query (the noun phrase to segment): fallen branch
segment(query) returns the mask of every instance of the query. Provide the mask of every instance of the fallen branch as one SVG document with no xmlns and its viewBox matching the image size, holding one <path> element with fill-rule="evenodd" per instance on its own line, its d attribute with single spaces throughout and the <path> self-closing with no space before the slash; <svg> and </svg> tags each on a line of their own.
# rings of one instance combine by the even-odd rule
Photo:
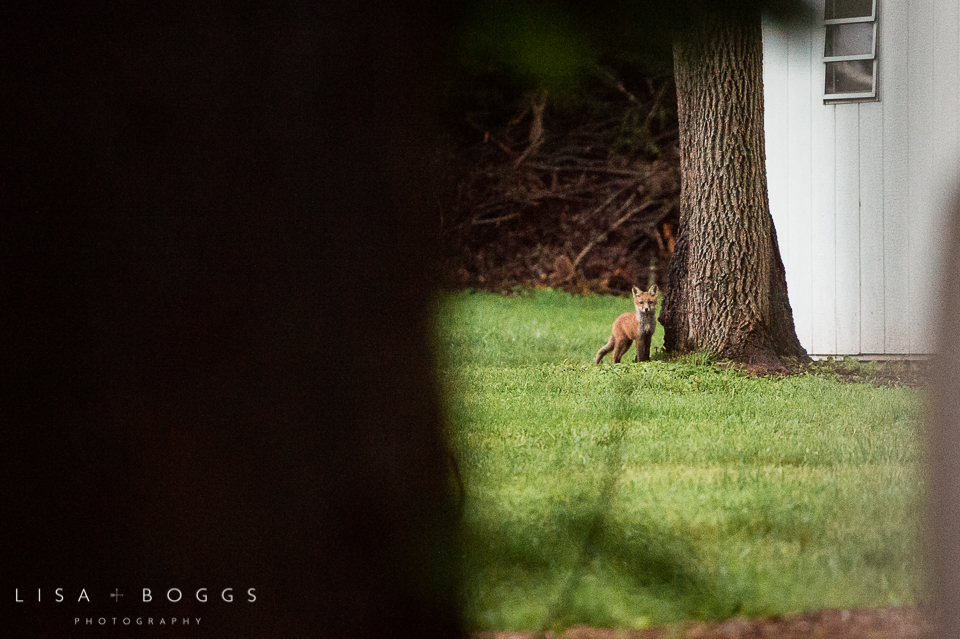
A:
<svg viewBox="0 0 960 639">
<path fill-rule="evenodd" d="M 530 193 L 525 197 L 519 197 L 515 195 L 504 197 L 497 200 L 488 202 L 480 207 L 473 219 L 478 221 L 486 214 L 511 206 L 523 207 L 532 206 L 538 206 L 541 202 L 552 200 L 585 204 L 594 202 L 598 193 L 606 190 L 613 186 L 617 188 L 601 205 L 592 211 L 590 215 L 597 214 L 605 208 L 613 201 L 627 191 L 636 187 L 640 180 L 633 180 L 626 182 L 613 182 L 578 184 L 562 190 L 543 189 Z"/>
<path fill-rule="evenodd" d="M 500 140 L 495 136 L 475 123 L 471 118 L 467 117 L 466 120 L 472 127 L 484 135 L 484 143 L 492 142 L 508 155 L 512 158 L 516 158 L 519 155 L 505 143 Z"/>
<path fill-rule="evenodd" d="M 518 217 L 520 213 L 516 212 L 504 216 L 496 217 L 498 218 L 473 219 L 471 223 L 474 225 L 490 224 L 494 224 Z"/>
<path fill-rule="evenodd" d="M 557 165 L 535 164 L 525 164 L 528 168 L 545 171 L 572 172 L 588 172 L 601 173 L 634 177 L 641 179 L 646 178 L 650 172 L 646 172 L 595 165 Z"/>
<path fill-rule="evenodd" d="M 588 243 L 573 262 L 573 267 L 576 268 L 589 251 L 597 244 L 606 240 L 609 234 L 637 213 L 651 208 L 657 202 L 649 201 L 629 211 L 620 218 L 604 232 Z M 623 205 L 618 210 L 616 214 L 619 214 L 630 206 L 637 194 L 633 193 Z"/>
<path fill-rule="evenodd" d="M 532 114 L 532 121 L 529 134 L 529 145 L 526 149 L 514 162 L 514 168 L 518 168 L 528 157 L 534 154 L 538 150 L 542 143 L 544 134 L 543 117 L 546 105 L 546 92 L 544 91 L 531 98 L 530 107 Z"/>
<path fill-rule="evenodd" d="M 622 82 L 607 70 L 598 65 L 595 65 L 595 71 L 612 87 L 624 95 L 631 102 L 637 105 L 643 105 L 637 97 L 627 90 Z"/>
<path fill-rule="evenodd" d="M 609 206 L 615 199 L 628 190 L 635 188 L 642 180 L 638 179 L 630 182 L 622 190 L 616 191 L 609 196 L 605 201 L 589 213 L 588 218 L 598 214 Z"/>
</svg>

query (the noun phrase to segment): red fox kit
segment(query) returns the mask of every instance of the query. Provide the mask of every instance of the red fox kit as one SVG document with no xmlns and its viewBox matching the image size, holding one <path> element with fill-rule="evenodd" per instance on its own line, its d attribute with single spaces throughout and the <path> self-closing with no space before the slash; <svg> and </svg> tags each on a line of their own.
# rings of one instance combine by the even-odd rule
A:
<svg viewBox="0 0 960 639">
<path fill-rule="evenodd" d="M 658 289 L 655 284 L 646 293 L 635 286 L 632 291 L 636 311 L 621 314 L 613 323 L 612 334 L 608 342 L 597 352 L 594 363 L 599 364 L 603 357 L 612 350 L 614 363 L 619 363 L 622 357 L 630 347 L 633 341 L 636 340 L 636 362 L 649 361 L 650 355 L 651 340 L 656 324 L 656 309 Z"/>
</svg>

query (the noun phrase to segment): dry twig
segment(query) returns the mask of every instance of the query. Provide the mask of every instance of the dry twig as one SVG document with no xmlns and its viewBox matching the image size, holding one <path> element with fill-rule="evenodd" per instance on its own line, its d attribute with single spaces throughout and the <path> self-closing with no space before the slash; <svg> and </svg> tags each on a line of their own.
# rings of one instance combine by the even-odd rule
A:
<svg viewBox="0 0 960 639">
<path fill-rule="evenodd" d="M 648 201 L 638 207 L 631 209 L 610 226 L 607 230 L 595 238 L 582 250 L 573 263 L 573 267 L 576 268 L 589 251 L 597 244 L 605 240 L 609 235 L 613 231 L 629 219 L 635 214 L 646 210 L 652 207 L 657 202 Z M 616 213 L 619 214 L 630 206 L 636 196 L 636 191 L 627 200 Z"/>
</svg>

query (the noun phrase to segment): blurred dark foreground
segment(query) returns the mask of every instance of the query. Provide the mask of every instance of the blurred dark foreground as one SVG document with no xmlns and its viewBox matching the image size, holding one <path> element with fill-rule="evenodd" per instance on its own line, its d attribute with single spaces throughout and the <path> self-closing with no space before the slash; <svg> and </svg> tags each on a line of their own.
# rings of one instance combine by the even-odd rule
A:
<svg viewBox="0 0 960 639">
<path fill-rule="evenodd" d="M 3 151 L 0 197 L 3 459 L 2 634 L 17 637 L 113 636 L 123 625 L 151 635 L 206 637 L 306 637 L 454 636 L 458 631 L 453 496 L 428 347 L 432 236 L 418 199 L 424 177 L 415 171 L 427 140 L 443 26 L 428 2 L 239 3 L 226 10 L 211 3 L 128 3 L 112 8 L 38 2 L 0 9 Z"/>
</svg>

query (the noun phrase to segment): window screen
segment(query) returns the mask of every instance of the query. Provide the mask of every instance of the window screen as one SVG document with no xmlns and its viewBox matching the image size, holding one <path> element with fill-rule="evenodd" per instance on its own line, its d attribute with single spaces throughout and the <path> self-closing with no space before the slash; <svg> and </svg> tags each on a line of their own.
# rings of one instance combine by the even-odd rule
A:
<svg viewBox="0 0 960 639">
<path fill-rule="evenodd" d="M 825 41 L 824 50 L 825 80 L 824 97 L 825 101 L 877 99 L 877 33 L 876 0 L 825 0 Z"/>
</svg>

